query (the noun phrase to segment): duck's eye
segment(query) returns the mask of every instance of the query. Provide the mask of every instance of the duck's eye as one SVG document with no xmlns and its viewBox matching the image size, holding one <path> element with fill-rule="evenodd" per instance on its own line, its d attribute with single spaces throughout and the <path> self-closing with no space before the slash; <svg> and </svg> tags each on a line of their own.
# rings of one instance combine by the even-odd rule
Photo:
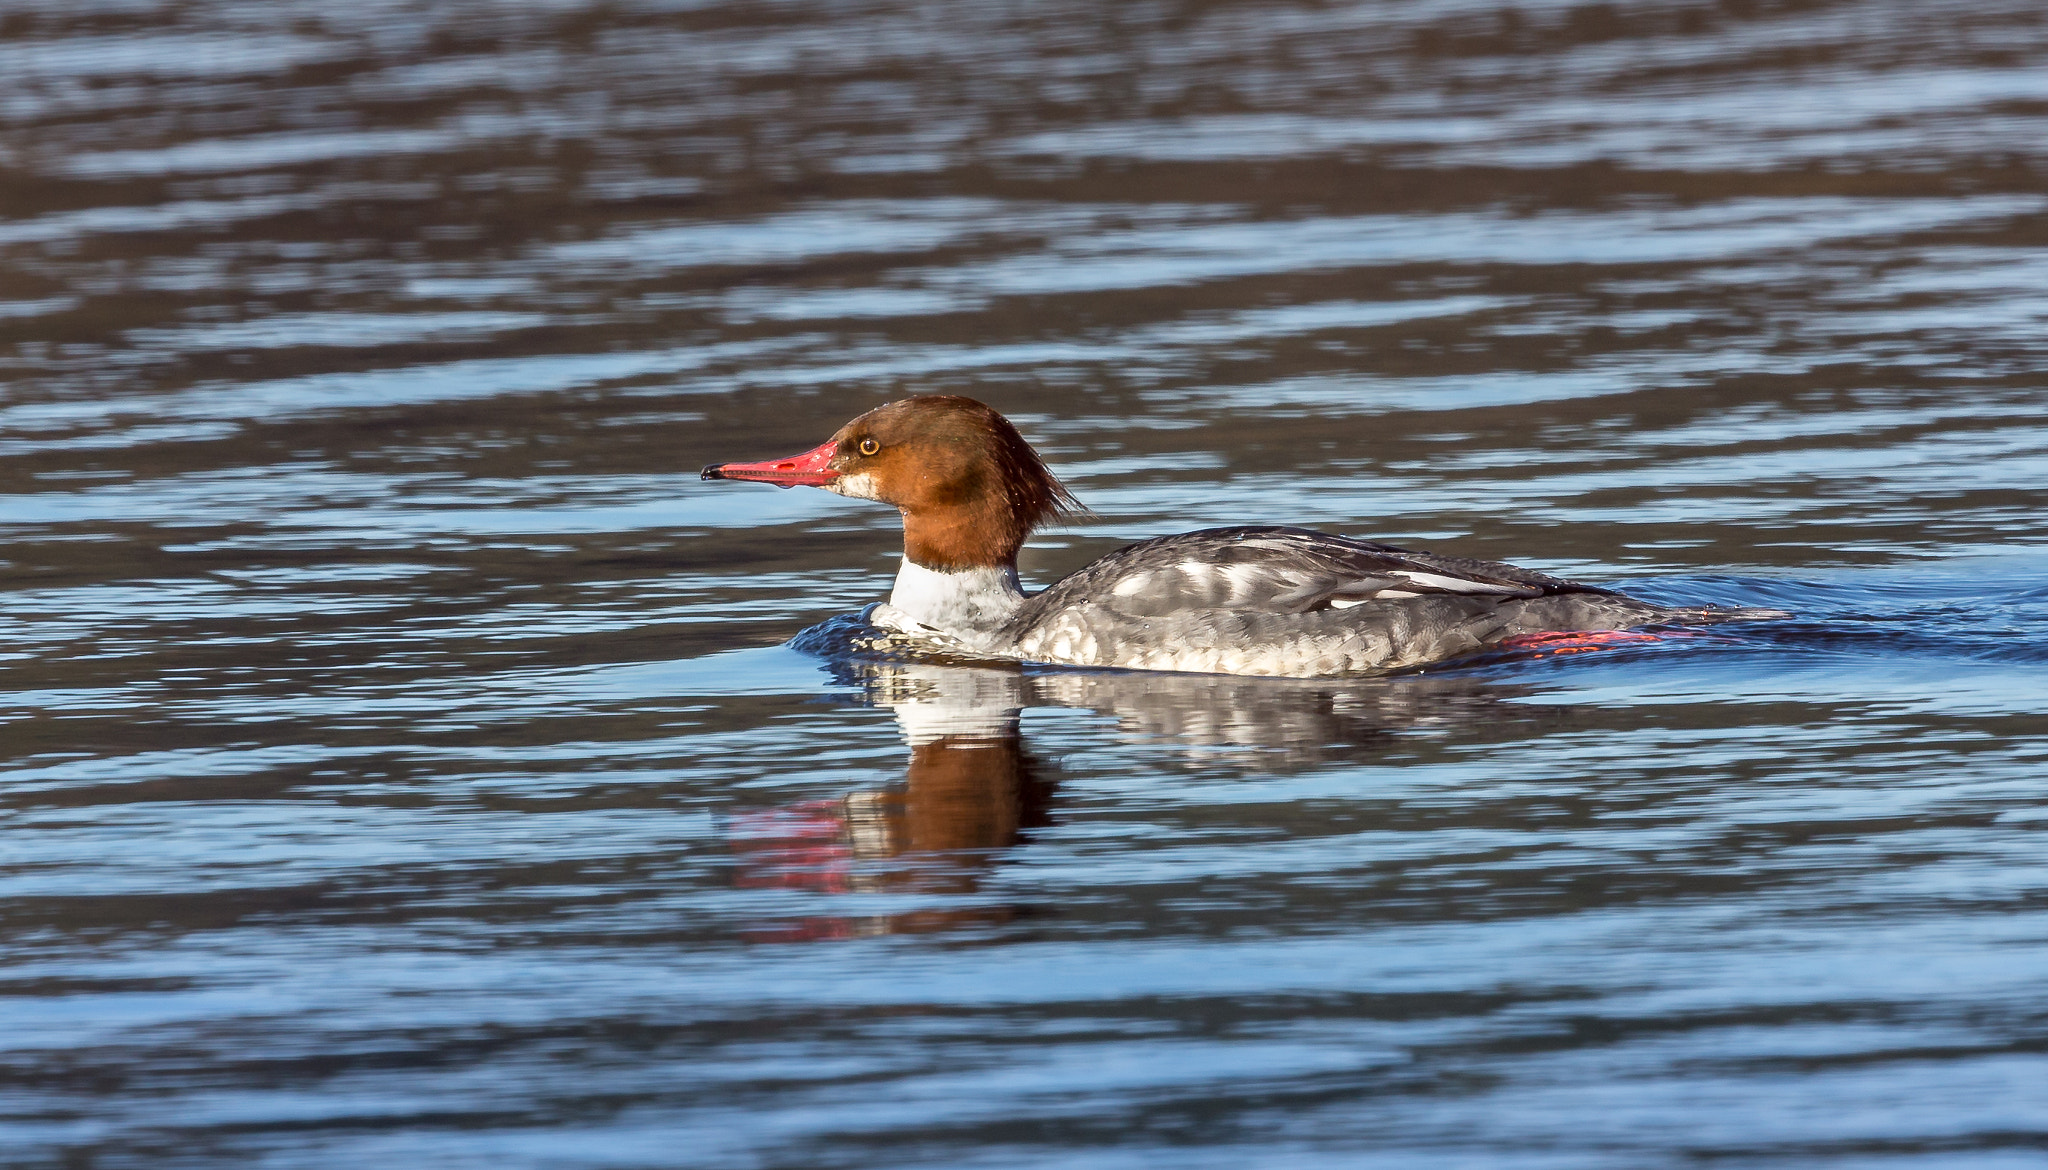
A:
<svg viewBox="0 0 2048 1170">
<path fill-rule="evenodd" d="M 872 456 L 878 453 L 880 449 L 880 443 L 873 437 L 864 437 L 857 443 L 857 451 L 864 456 Z"/>
</svg>

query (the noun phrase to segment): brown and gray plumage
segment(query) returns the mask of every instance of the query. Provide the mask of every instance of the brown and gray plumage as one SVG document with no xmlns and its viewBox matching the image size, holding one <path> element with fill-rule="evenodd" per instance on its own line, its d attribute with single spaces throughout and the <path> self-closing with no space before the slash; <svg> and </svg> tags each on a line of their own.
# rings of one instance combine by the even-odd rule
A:
<svg viewBox="0 0 2048 1170">
<path fill-rule="evenodd" d="M 825 444 L 790 460 L 708 466 L 703 477 L 808 485 L 896 505 L 905 519 L 905 557 L 889 602 L 873 614 L 875 624 L 937 649 L 1081 666 L 1299 677 L 1380 673 L 1451 659 L 1528 635 L 1783 617 L 1777 610 L 1657 606 L 1617 592 L 1503 564 L 1442 556 L 1297 528 L 1270 526 L 1210 529 L 1148 540 L 1121 548 L 1032 596 L 1021 591 L 1015 558 L 1031 528 L 1076 504 L 1005 418 L 973 399 L 931 395 L 889 404 L 849 422 Z"/>
</svg>

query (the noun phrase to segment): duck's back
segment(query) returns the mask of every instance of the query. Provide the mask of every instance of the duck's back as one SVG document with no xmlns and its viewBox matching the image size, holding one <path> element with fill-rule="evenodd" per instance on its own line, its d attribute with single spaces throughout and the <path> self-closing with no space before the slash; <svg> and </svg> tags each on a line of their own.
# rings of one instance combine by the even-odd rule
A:
<svg viewBox="0 0 2048 1170">
<path fill-rule="evenodd" d="M 1445 557 L 1296 528 L 1241 527 L 1204 530 L 1144 541 L 1118 550 L 1028 599 L 1008 628 L 1022 658 L 1087 666 L 1299 677 L 1387 671 L 1459 656 L 1519 635 L 1568 630 L 1611 630 L 1698 615 L 1642 603 L 1622 594 L 1498 563 Z"/>
</svg>

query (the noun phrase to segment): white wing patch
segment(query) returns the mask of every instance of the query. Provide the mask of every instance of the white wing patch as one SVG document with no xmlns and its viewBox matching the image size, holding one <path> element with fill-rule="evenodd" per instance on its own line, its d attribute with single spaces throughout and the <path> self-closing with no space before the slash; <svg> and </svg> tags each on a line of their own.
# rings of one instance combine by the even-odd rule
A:
<svg viewBox="0 0 2048 1170">
<path fill-rule="evenodd" d="M 1526 582 L 1512 566 L 1446 559 L 1440 565 L 1429 556 L 1391 547 L 1284 529 L 1243 538 L 1236 530 L 1218 529 L 1130 545 L 1053 589 L 1060 606 L 1095 602 L 1127 617 L 1157 618 L 1200 609 L 1301 615 L 1449 595 L 1493 601 L 1541 596 L 1553 586 L 1572 586 L 1533 575 Z"/>
<path fill-rule="evenodd" d="M 1284 553 L 1298 552 L 1304 545 L 1300 539 L 1282 539 L 1267 537 L 1248 537 L 1232 542 L 1238 547 L 1251 548 Z"/>
<path fill-rule="evenodd" d="M 1525 588 L 1488 583 L 1424 572 L 1404 570 L 1394 570 L 1390 575 L 1401 577 L 1432 590 L 1461 593 L 1520 594 L 1526 592 Z M 1382 592 L 1381 597 L 1390 595 Z"/>
<path fill-rule="evenodd" d="M 1268 574 L 1259 566 L 1251 564 L 1235 564 L 1222 567 L 1223 574 L 1229 583 L 1231 603 L 1253 596 Z"/>
</svg>

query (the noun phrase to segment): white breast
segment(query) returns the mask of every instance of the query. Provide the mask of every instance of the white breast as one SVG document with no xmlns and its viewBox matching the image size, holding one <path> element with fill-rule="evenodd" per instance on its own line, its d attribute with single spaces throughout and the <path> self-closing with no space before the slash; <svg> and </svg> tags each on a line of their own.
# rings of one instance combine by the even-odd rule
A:
<svg viewBox="0 0 2048 1170">
<path fill-rule="evenodd" d="M 930 569 L 904 558 L 888 604 L 877 609 L 870 619 L 877 625 L 915 636 L 947 639 L 979 653 L 1003 652 L 1011 649 L 997 633 L 1025 600 L 1015 568 L 981 568 L 952 572 Z"/>
</svg>

